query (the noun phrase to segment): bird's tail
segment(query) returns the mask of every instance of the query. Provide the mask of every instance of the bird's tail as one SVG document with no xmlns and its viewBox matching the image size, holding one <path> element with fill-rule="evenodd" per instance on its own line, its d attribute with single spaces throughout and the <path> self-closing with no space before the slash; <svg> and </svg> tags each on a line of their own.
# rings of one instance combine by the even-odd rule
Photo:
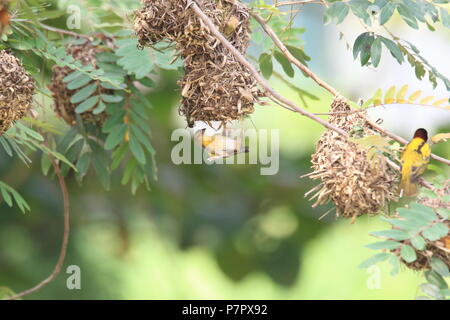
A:
<svg viewBox="0 0 450 320">
<path fill-rule="evenodd" d="M 418 187 L 416 183 L 411 181 L 411 178 L 412 177 L 404 175 L 406 176 L 403 176 L 400 185 L 400 195 L 405 197 L 409 197 L 416 196 L 418 193 Z"/>
</svg>

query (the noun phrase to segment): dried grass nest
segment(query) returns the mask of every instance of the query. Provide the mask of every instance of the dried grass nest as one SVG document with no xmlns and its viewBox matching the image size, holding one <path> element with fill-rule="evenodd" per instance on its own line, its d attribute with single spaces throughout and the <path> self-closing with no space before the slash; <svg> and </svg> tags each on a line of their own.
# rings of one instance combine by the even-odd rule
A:
<svg viewBox="0 0 450 320">
<path fill-rule="evenodd" d="M 135 13 L 135 29 L 141 46 L 153 45 L 161 41 L 176 43 L 177 54 L 182 57 L 184 62 L 185 76 L 178 82 L 181 88 L 182 98 L 180 113 L 185 116 L 189 126 L 193 125 L 195 121 L 219 121 L 224 122 L 240 119 L 254 111 L 254 105 L 263 94 L 257 87 L 257 82 L 240 62 L 211 34 L 209 30 L 188 6 L 188 0 L 141 0 L 143 8 Z M 245 54 L 250 40 L 249 13 L 246 7 L 237 0 L 204 0 L 196 2 L 203 11 L 227 38 L 236 49 Z"/>
<path fill-rule="evenodd" d="M 71 98 L 82 89 L 70 90 L 67 88 L 67 84 L 62 80 L 75 71 L 67 67 L 62 67 L 55 65 L 53 69 L 52 79 L 49 88 L 52 93 L 54 101 L 54 108 L 58 116 L 62 118 L 66 123 L 72 126 L 76 124 L 76 114 L 75 110 L 77 105 L 70 102 Z M 85 39 L 87 40 L 83 43 L 76 42 L 68 45 L 66 52 L 84 65 L 90 65 L 97 68 L 96 54 L 97 54 L 105 50 L 105 47 L 100 45 L 94 45 L 91 40 Z M 89 123 L 101 126 L 106 118 L 106 113 L 95 114 L 91 111 L 97 106 L 91 107 L 91 109 L 80 114 L 83 123 Z M 103 88 L 102 86 L 98 85 L 95 93 L 96 95 L 107 94 L 112 94 L 112 90 Z M 85 85 L 88 86 L 94 82 L 94 80 Z"/>
<path fill-rule="evenodd" d="M 365 214 L 373 215 L 378 213 L 386 206 L 387 202 L 396 199 L 397 179 L 397 174 L 387 163 L 384 157 L 375 153 L 368 157 L 368 151 L 357 144 L 346 139 L 333 130 L 328 130 L 323 133 L 316 146 L 316 151 L 312 156 L 312 164 L 313 172 L 309 175 L 312 180 L 321 180 L 321 183 L 305 195 L 313 194 L 310 200 L 315 199 L 314 207 L 324 204 L 332 200 L 336 208 L 336 215 L 352 219 Z M 366 122 L 364 114 L 352 112 L 351 108 L 344 98 L 338 97 L 332 102 L 329 122 L 349 133 L 356 127 L 362 128 L 362 136 L 375 134 Z"/>
<path fill-rule="evenodd" d="M 10 53 L 4 50 L 0 50 L 0 136 L 12 126 L 14 122 L 19 120 L 25 116 L 30 109 L 33 99 L 33 95 L 36 89 L 35 82 L 31 76 L 25 70 L 20 60 Z"/>
</svg>

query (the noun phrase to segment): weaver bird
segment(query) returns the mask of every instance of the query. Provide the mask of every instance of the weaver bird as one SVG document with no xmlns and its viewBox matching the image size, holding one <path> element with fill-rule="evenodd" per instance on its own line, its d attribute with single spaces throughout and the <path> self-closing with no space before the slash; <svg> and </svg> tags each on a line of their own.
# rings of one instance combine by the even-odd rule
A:
<svg viewBox="0 0 450 320">
<path fill-rule="evenodd" d="M 243 142 L 242 137 L 234 136 L 230 135 L 229 132 L 225 131 L 222 133 L 218 133 L 211 136 L 205 134 L 206 129 L 203 129 L 196 132 L 193 138 L 206 149 L 210 157 L 208 159 L 209 161 L 213 161 L 217 159 L 225 158 L 241 153 L 248 152 L 248 148 L 243 146 Z"/>
<path fill-rule="evenodd" d="M 10 16 L 8 10 L 9 4 L 9 0 L 0 0 L 0 36 L 3 35 L 3 34 L 10 23 Z"/>
<path fill-rule="evenodd" d="M 417 180 L 425 171 L 429 161 L 431 153 L 430 147 L 427 143 L 428 137 L 428 133 L 424 128 L 416 130 L 413 138 L 406 146 L 401 157 L 401 170 L 400 195 L 408 197 L 417 195 L 418 191 Z"/>
</svg>

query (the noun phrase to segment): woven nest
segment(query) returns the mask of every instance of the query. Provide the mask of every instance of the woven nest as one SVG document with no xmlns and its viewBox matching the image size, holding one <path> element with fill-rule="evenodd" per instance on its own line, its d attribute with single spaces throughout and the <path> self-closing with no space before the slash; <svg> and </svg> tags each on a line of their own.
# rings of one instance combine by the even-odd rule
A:
<svg viewBox="0 0 450 320">
<path fill-rule="evenodd" d="M 15 121 L 17 121 L 24 117 L 30 109 L 33 99 L 33 95 L 35 91 L 35 83 L 31 76 L 26 72 L 19 59 L 2 49 L 0 52 L 0 136 L 11 127 Z"/>
<path fill-rule="evenodd" d="M 63 79 L 74 71 L 68 67 L 60 67 L 56 65 L 53 68 L 52 80 L 49 88 L 52 93 L 54 101 L 54 107 L 57 114 L 60 117 L 68 124 L 72 126 L 76 124 L 76 114 L 75 110 L 77 105 L 70 102 L 71 98 L 78 92 L 84 88 L 69 90 Z M 105 50 L 105 46 L 95 46 L 88 40 L 82 44 L 70 44 L 65 51 L 84 65 L 91 65 L 96 68 L 97 67 L 96 54 Z M 95 114 L 92 112 L 98 105 L 94 105 L 91 109 L 80 114 L 81 119 L 85 123 L 90 123 L 101 126 L 106 118 L 106 113 Z M 109 94 L 113 94 L 112 90 L 104 88 L 98 84 L 96 92 L 92 95 Z M 93 80 L 85 86 L 91 85 L 95 81 Z"/>
<path fill-rule="evenodd" d="M 315 153 L 312 157 L 312 167 L 314 172 L 308 176 L 314 180 L 320 179 L 321 183 L 306 194 L 314 193 L 310 200 L 315 199 L 314 207 L 324 204 L 331 200 L 335 203 L 337 216 L 354 219 L 359 216 L 366 214 L 373 215 L 378 213 L 384 208 L 388 201 L 396 199 L 397 177 L 396 172 L 388 166 L 384 157 L 375 153 L 368 157 L 368 150 L 364 149 L 358 145 L 349 141 L 333 130 L 327 130 L 322 135 L 317 144 Z M 374 134 L 366 123 L 362 114 L 351 112 L 351 108 L 343 98 L 336 98 L 331 107 L 331 112 L 335 113 L 328 118 L 330 123 L 350 133 L 356 127 L 363 128 L 361 134 L 365 135 Z"/>
<path fill-rule="evenodd" d="M 246 69 L 211 33 L 191 9 L 187 9 L 187 0 L 142 0 L 143 8 L 136 12 L 135 28 L 141 46 L 152 45 L 163 40 L 176 44 L 177 51 L 184 60 L 185 75 L 179 84 L 182 89 L 182 100 L 180 108 L 180 113 L 185 116 L 189 126 L 193 125 L 195 121 L 219 121 L 224 122 L 240 119 L 254 111 L 254 105 L 262 95 L 261 91 L 257 88 L 257 82 Z M 245 54 L 250 39 L 249 16 L 247 8 L 237 1 L 229 0 L 205 0 L 197 2 L 203 11 L 227 38 L 236 49 Z"/>
</svg>

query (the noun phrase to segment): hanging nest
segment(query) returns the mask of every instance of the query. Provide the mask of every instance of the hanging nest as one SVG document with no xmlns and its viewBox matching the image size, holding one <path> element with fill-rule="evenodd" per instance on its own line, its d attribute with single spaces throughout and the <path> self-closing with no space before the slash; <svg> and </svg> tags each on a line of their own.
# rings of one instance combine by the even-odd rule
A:
<svg viewBox="0 0 450 320">
<path fill-rule="evenodd" d="M 84 88 L 69 90 L 66 83 L 62 80 L 75 71 L 67 67 L 62 67 L 55 65 L 53 69 L 52 79 L 49 88 L 52 93 L 54 101 L 54 108 L 58 116 L 62 118 L 66 123 L 72 126 L 76 124 L 76 114 L 75 110 L 77 105 L 70 102 L 71 98 L 78 92 Z M 84 65 L 90 65 L 97 69 L 96 54 L 105 51 L 105 46 L 95 45 L 87 39 L 84 43 L 71 44 L 67 47 L 66 52 Z M 106 118 L 106 113 L 95 114 L 91 111 L 98 105 L 94 105 L 91 109 L 80 114 L 81 119 L 85 123 L 89 123 L 101 126 Z M 104 88 L 98 84 L 96 92 L 92 95 L 113 94 L 112 90 Z M 94 80 L 85 85 L 88 86 L 95 82 Z"/>
<path fill-rule="evenodd" d="M 193 126 L 195 121 L 219 121 L 224 123 L 233 120 L 237 120 L 254 112 L 254 105 L 263 94 L 257 87 L 257 82 L 247 70 L 211 33 L 191 9 L 187 9 L 187 0 L 142 0 L 143 8 L 136 12 L 135 29 L 141 46 L 153 45 L 163 40 L 175 44 L 179 55 L 183 58 L 184 63 L 185 75 L 179 83 L 182 95 L 180 114 L 185 116 L 189 126 Z M 236 49 L 245 54 L 250 40 L 249 15 L 247 8 L 238 1 L 230 0 L 205 0 L 197 2 L 202 10 L 213 22 Z"/>
<path fill-rule="evenodd" d="M 30 109 L 33 99 L 33 95 L 36 89 L 34 79 L 26 72 L 19 59 L 2 49 L 0 52 L 0 136 L 11 127 L 15 121 L 18 121 L 26 115 Z"/>
<path fill-rule="evenodd" d="M 305 195 L 313 193 L 311 200 L 315 199 L 314 207 L 324 204 L 331 200 L 335 203 L 337 216 L 354 219 L 365 214 L 374 215 L 384 208 L 388 201 L 396 199 L 397 181 L 396 183 L 397 174 L 386 162 L 385 158 L 377 153 L 368 154 L 368 150 L 353 142 L 349 141 L 333 130 L 328 130 L 323 133 L 316 146 L 316 152 L 312 156 L 312 167 L 314 172 L 308 175 L 314 180 L 320 179 L 321 183 Z M 360 128 L 359 137 L 373 134 L 372 130 L 366 123 L 364 116 L 360 113 L 355 113 L 344 98 L 337 97 L 331 105 L 331 110 L 334 114 L 330 116 L 329 122 L 349 133 L 353 132 L 355 128 Z"/>
</svg>

